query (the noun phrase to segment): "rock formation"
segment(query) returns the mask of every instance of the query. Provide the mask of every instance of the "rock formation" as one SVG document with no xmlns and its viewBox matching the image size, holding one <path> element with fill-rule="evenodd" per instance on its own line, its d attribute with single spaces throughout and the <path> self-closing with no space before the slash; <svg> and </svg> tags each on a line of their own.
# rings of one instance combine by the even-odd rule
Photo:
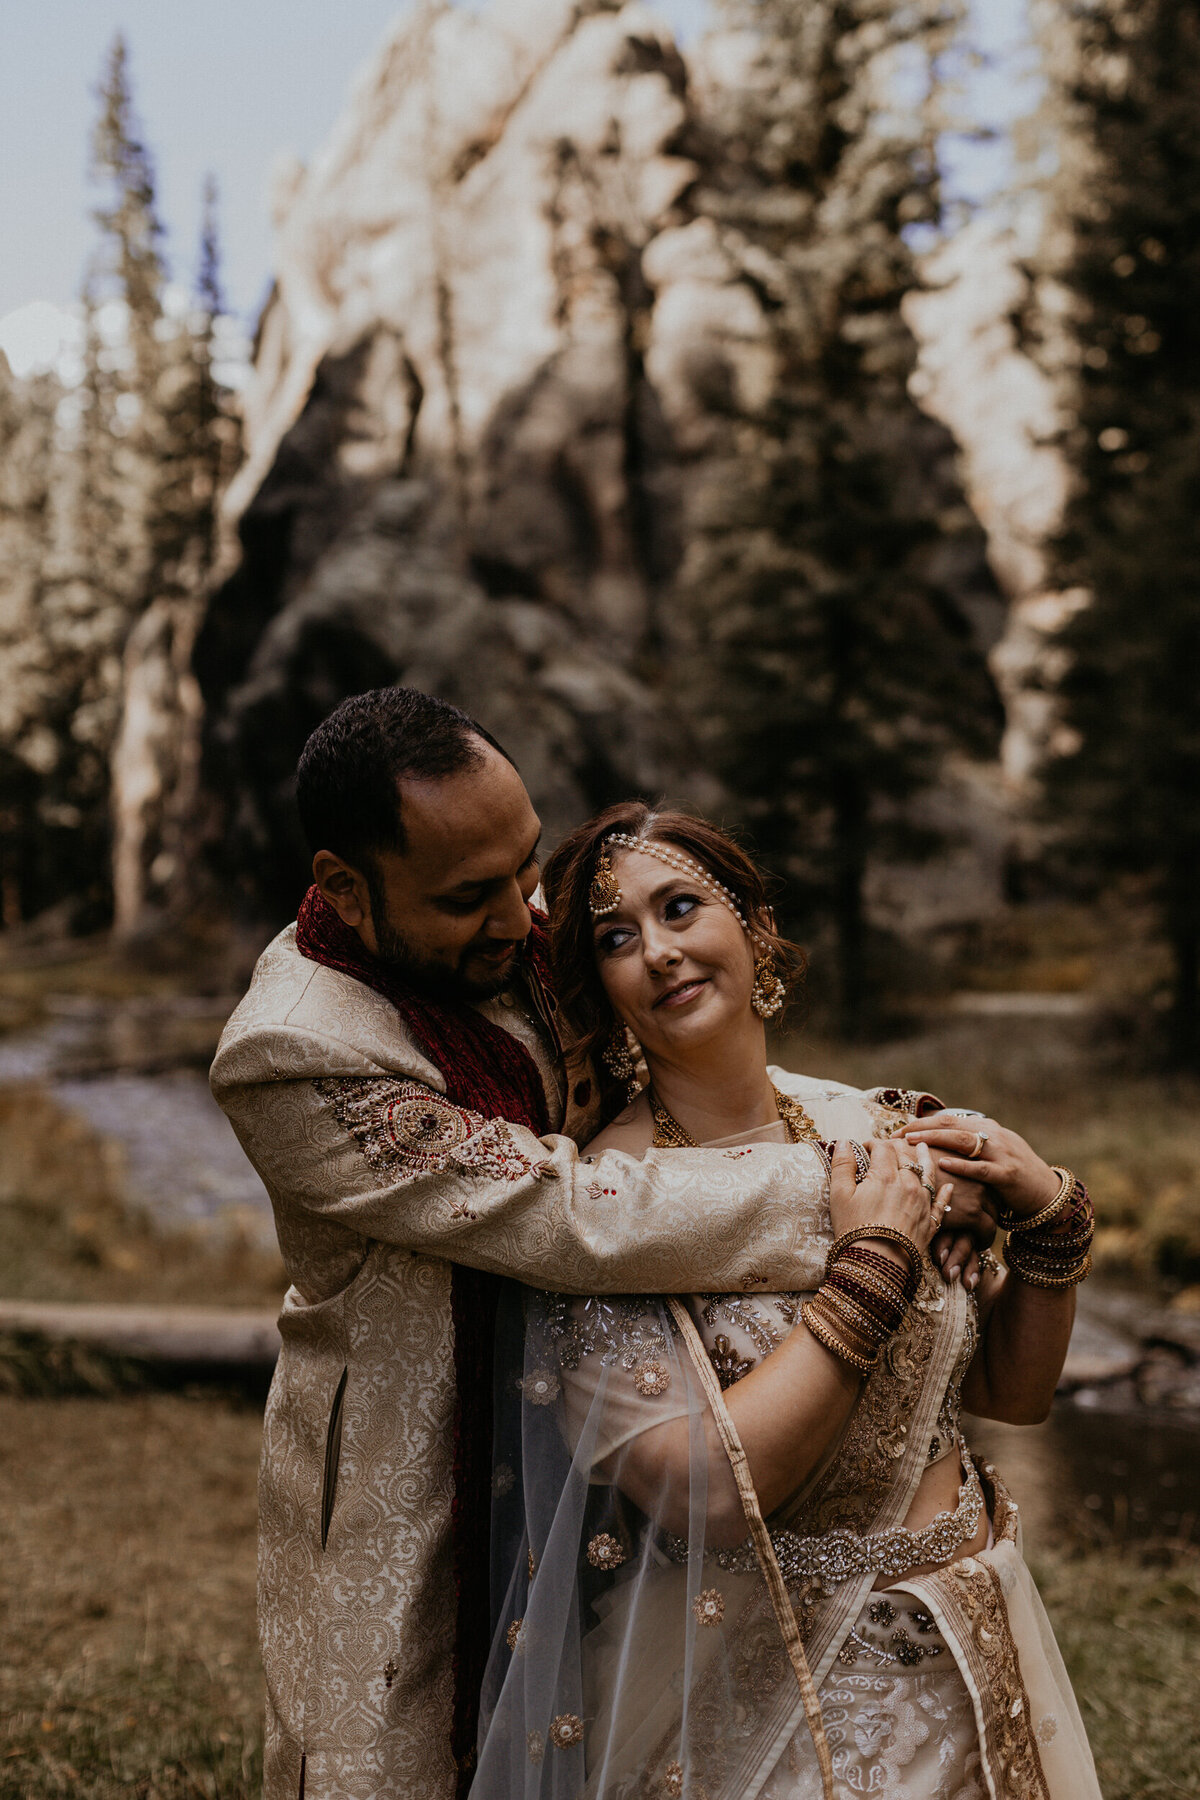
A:
<svg viewBox="0 0 1200 1800">
<path fill-rule="evenodd" d="M 663 624 L 657 604 L 678 558 L 678 452 L 663 397 L 681 378 L 656 345 L 655 318 L 723 278 L 706 242 L 689 239 L 680 199 L 696 172 L 682 149 L 691 126 L 683 65 L 664 26 L 640 7 L 578 6 L 567 0 L 505 0 L 486 14 L 429 8 L 402 23 L 362 82 L 348 116 L 310 172 L 292 171 L 277 202 L 276 290 L 265 314 L 246 412 L 247 460 L 228 501 L 242 533 L 243 559 L 211 607 L 196 661 L 209 712 L 208 779 L 241 794 L 236 853 L 275 868 L 274 905 L 293 902 L 298 866 L 288 808 L 288 782 L 303 735 L 345 690 L 399 678 L 434 689 L 481 715 L 518 759 L 554 833 L 590 806 L 663 779 Z"/>
<path fill-rule="evenodd" d="M 195 867 L 200 841 L 256 913 L 289 917 L 306 872 L 290 794 L 296 755 L 308 731 L 344 693 L 399 679 L 443 694 L 482 718 L 519 760 L 552 839 L 588 809 L 636 791 L 712 800 L 672 711 L 673 660 L 685 628 L 674 601 L 696 471 L 735 414 L 767 403 L 774 378 L 765 283 L 704 197 L 723 147 L 705 106 L 714 59 L 696 87 L 666 25 L 643 6 L 611 0 L 495 0 L 479 14 L 431 0 L 403 18 L 364 74 L 342 121 L 310 168 L 283 167 L 275 184 L 275 288 L 261 321 L 251 382 L 244 396 L 244 461 L 226 496 L 229 545 L 201 621 L 188 600 L 153 599 L 103 664 L 123 698 L 112 758 L 118 916 L 135 924 Z M 930 419 L 908 478 L 921 508 L 950 521 L 932 552 L 985 642 L 996 636 L 998 609 L 975 522 L 962 503 L 948 426 L 967 440 L 981 514 L 991 488 L 977 403 L 951 378 L 947 356 L 970 285 L 956 273 L 912 315 L 925 340 Z M 1006 580 L 1006 500 L 988 515 L 997 569 Z M 976 334 L 972 382 L 996 382 Z M 36 706 L 22 729 L 36 753 Z"/>
<path fill-rule="evenodd" d="M 1011 218 L 978 217 L 926 260 L 924 291 L 910 296 L 905 310 L 922 350 L 913 388 L 920 403 L 949 429 L 958 444 L 966 495 L 987 536 L 989 559 L 1009 607 L 1005 627 L 991 654 L 993 670 L 1006 702 L 1007 724 L 1001 759 L 1011 805 L 1019 808 L 1056 725 L 1046 678 L 1053 675 L 1055 653 L 1046 642 L 1085 596 L 1058 592 L 1048 584 L 1045 545 L 1060 525 L 1068 488 L 1068 469 L 1057 440 L 1062 428 L 1061 400 L 1049 375 L 1021 348 L 1020 319 L 1034 309 L 1053 316 L 1053 296 L 1037 292 L 1038 237 L 1043 228 L 1040 209 L 1031 201 Z"/>
</svg>

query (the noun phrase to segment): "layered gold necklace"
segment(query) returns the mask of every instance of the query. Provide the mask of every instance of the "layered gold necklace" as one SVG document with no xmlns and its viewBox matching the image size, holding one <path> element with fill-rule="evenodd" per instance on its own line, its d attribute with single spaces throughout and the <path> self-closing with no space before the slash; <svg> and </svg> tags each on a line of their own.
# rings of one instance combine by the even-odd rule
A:
<svg viewBox="0 0 1200 1800">
<path fill-rule="evenodd" d="M 814 1121 L 801 1104 L 773 1086 L 773 1092 L 779 1116 L 786 1128 L 789 1142 L 821 1142 L 820 1134 Z M 654 1128 L 653 1147 L 700 1147 L 666 1108 L 662 1106 L 651 1087 L 648 1093 Z"/>
</svg>

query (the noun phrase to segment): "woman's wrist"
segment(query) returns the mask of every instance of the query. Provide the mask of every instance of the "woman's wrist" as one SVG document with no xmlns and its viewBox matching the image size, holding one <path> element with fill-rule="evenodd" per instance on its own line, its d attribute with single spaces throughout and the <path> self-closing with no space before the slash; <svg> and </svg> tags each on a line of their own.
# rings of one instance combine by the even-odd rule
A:
<svg viewBox="0 0 1200 1800">
<path fill-rule="evenodd" d="M 891 1263 L 902 1271 L 907 1271 L 910 1265 L 910 1260 L 900 1245 L 885 1238 L 870 1236 L 857 1240 L 875 1253 L 884 1257 Z"/>
<path fill-rule="evenodd" d="M 1060 1166 L 1047 1166 L 1044 1170 L 1045 1178 L 1032 1191 L 997 1211 L 997 1222 L 1006 1232 L 1038 1229 L 1050 1223 L 1061 1213 L 1068 1203 L 1074 1178 L 1070 1171 Z"/>
<path fill-rule="evenodd" d="M 1061 1181 L 1061 1195 L 1034 1216 L 1010 1224 L 1004 1257 L 1010 1271 L 1027 1284 L 1046 1289 L 1068 1289 L 1085 1279 L 1091 1268 L 1091 1249 L 1094 1232 L 1094 1211 L 1086 1188 L 1070 1170 L 1056 1169 Z"/>
</svg>

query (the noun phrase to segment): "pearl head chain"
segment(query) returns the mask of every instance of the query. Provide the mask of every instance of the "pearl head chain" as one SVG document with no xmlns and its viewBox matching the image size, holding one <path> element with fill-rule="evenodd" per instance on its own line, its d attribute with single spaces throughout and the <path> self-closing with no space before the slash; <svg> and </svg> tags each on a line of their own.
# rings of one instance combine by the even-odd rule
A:
<svg viewBox="0 0 1200 1800">
<path fill-rule="evenodd" d="M 729 888 L 715 878 L 700 864 L 672 846 L 653 839 L 642 839 L 619 831 L 604 838 L 602 848 L 613 846 L 654 857 L 676 871 L 693 879 L 731 912 L 753 941 L 757 938 Z"/>
</svg>

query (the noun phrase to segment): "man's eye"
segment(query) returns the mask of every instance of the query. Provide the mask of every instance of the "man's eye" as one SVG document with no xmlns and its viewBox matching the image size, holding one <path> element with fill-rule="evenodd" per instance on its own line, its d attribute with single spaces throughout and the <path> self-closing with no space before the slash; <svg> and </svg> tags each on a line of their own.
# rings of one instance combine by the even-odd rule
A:
<svg viewBox="0 0 1200 1800">
<path fill-rule="evenodd" d="M 446 896 L 439 902 L 441 909 L 456 915 L 465 916 L 480 909 L 483 904 L 482 896 L 474 896 L 466 898 Z"/>
</svg>

